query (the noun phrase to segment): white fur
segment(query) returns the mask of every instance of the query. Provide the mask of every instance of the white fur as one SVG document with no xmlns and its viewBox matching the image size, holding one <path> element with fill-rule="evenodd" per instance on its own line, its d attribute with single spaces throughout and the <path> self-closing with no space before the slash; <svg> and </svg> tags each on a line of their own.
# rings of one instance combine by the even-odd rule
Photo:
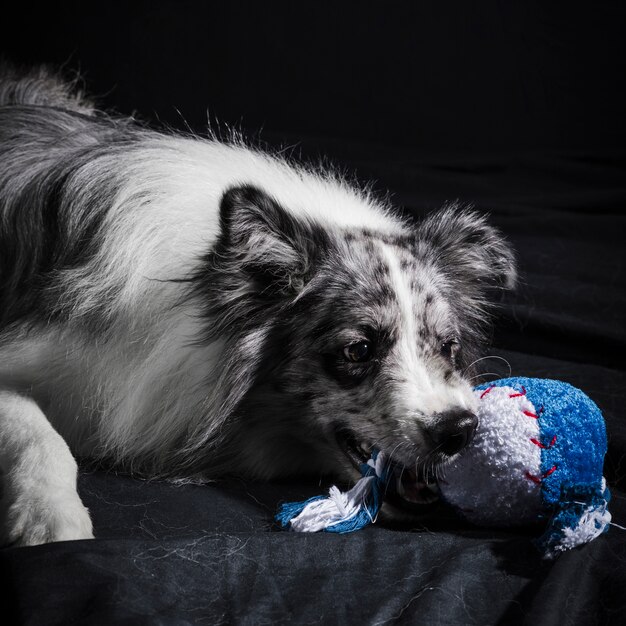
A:
<svg viewBox="0 0 626 626">
<path fill-rule="evenodd" d="M 398 377 L 405 381 L 398 389 L 397 398 L 397 411 L 399 422 L 405 420 L 410 430 L 415 422 L 415 407 L 420 407 L 420 420 L 427 426 L 432 420 L 432 415 L 444 411 L 450 407 L 458 407 L 470 410 L 475 409 L 476 404 L 470 385 L 465 380 L 455 385 L 446 384 L 441 380 L 437 379 L 428 371 L 426 362 L 420 355 L 416 339 L 419 321 L 415 318 L 425 307 L 416 301 L 416 295 L 408 284 L 412 277 L 401 270 L 397 254 L 390 245 L 380 244 L 389 268 L 395 295 L 399 301 L 401 316 L 399 327 L 400 338 L 394 349 L 398 352 L 397 361 L 401 367 Z M 448 320 L 450 316 L 445 299 L 435 302 L 429 312 L 433 326 L 440 328 L 444 331 L 449 328 Z M 438 289 L 440 279 L 425 266 L 420 278 L 433 289 Z M 423 292 L 419 297 L 425 297 Z"/>
<path fill-rule="evenodd" d="M 218 214 L 220 200 L 227 187 L 242 183 L 258 185 L 301 218 L 331 229 L 366 227 L 385 233 L 402 232 L 403 224 L 374 201 L 333 176 L 326 177 L 292 166 L 285 161 L 241 146 L 186 138 L 153 136 L 121 157 L 104 155 L 81 171 L 74 200 L 77 221 L 98 178 L 116 171 L 120 184 L 106 217 L 107 242 L 87 266 L 65 271 L 63 278 L 74 321 L 64 326 L 44 326 L 28 332 L 12 331 L 0 337 L 0 388 L 27 390 L 45 412 L 46 418 L 34 402 L 6 394 L 0 396 L 3 447 L 6 451 L 4 468 L 18 464 L 22 474 L 8 482 L 9 523 L 8 538 L 26 544 L 62 538 L 83 538 L 91 535 L 89 520 L 75 492 L 75 465 L 63 438 L 80 454 L 132 463 L 148 455 L 158 459 L 180 437 L 192 431 L 197 448 L 219 434 L 220 422 L 212 418 L 228 400 L 227 390 L 220 387 L 221 341 L 199 346 L 196 341 L 202 331 L 198 313 L 201 304 L 191 299 L 182 301 L 186 286 L 168 280 L 192 273 L 219 233 Z M 96 311 L 100 317 L 103 302 L 109 307 L 103 312 L 111 325 L 103 338 L 94 343 L 80 328 L 81 321 Z M 59 487 L 58 494 L 45 495 L 50 485 L 40 477 L 44 468 Z M 36 496 L 20 486 L 22 482 L 41 482 Z M 54 467 L 36 464 L 31 457 L 47 458 L 50 453 Z M 60 520 L 67 514 L 71 519 L 62 530 Z"/>
<path fill-rule="evenodd" d="M 59 431 L 87 455 L 92 450 L 121 452 L 130 459 L 175 438 L 182 430 L 197 427 L 214 408 L 206 405 L 225 401 L 219 392 L 211 395 L 210 388 L 219 381 L 220 345 L 190 345 L 200 333 L 199 304 L 191 300 L 173 309 L 171 305 L 183 297 L 185 286 L 174 282 L 161 282 L 190 273 L 218 236 L 218 201 L 230 185 L 246 181 L 266 190 L 301 217 L 323 224 L 325 228 L 368 227 L 389 233 L 401 231 L 403 225 L 366 196 L 362 196 L 337 179 L 326 179 L 250 149 L 207 141 L 163 137 L 129 153 L 123 162 L 111 162 L 108 167 L 123 170 L 123 186 L 117 194 L 108 217 L 108 243 L 87 268 L 69 271 L 66 279 L 70 293 L 80 293 L 79 306 L 73 313 L 77 320 L 105 302 L 109 302 L 108 314 L 113 323 L 105 343 L 89 346 L 74 329 L 42 329 L 39 334 L 15 338 L 0 354 L 0 383 L 17 381 L 29 387 Z M 90 397 L 92 406 L 77 406 L 73 398 Z M 120 298 L 106 297 L 120 285 L 124 286 Z M 192 393 L 180 395 L 181 380 Z"/>
<path fill-rule="evenodd" d="M 66 443 L 53 429 L 43 413 L 32 400 L 10 392 L 0 392 L 0 464 L 4 468 L 2 505 L 5 522 L 2 532 L 2 543 L 34 544 L 71 539 L 85 539 L 93 537 L 91 521 L 87 510 L 82 504 L 76 490 L 77 465 Z"/>
</svg>

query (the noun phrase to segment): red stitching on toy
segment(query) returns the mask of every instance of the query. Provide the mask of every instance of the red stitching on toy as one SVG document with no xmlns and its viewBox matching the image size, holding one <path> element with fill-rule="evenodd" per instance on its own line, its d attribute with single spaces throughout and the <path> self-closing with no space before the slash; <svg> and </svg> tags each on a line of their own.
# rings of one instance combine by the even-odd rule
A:
<svg viewBox="0 0 626 626">
<path fill-rule="evenodd" d="M 555 464 L 551 469 L 547 471 L 543 474 L 542 478 L 545 478 L 553 473 L 557 468 L 557 467 Z"/>
<path fill-rule="evenodd" d="M 556 464 L 552 468 L 543 473 L 544 474 L 540 477 L 530 474 L 530 472 L 525 472 L 525 476 L 530 480 L 536 484 L 541 484 L 542 480 L 546 478 L 553 473 L 557 468 Z"/>
<path fill-rule="evenodd" d="M 486 395 L 493 389 L 497 386 L 495 384 L 488 387 L 488 388 L 484 390 L 480 396 L 481 401 L 484 397 Z"/>
<path fill-rule="evenodd" d="M 557 436 L 556 438 L 556 434 L 552 439 L 550 443 L 551 444 L 546 445 L 541 443 L 541 442 L 534 438 L 531 438 L 530 441 L 534 444 L 538 446 L 543 449 L 548 449 L 552 447 L 556 442 Z"/>
<path fill-rule="evenodd" d="M 509 398 L 512 398 L 524 396 L 526 395 L 526 390 L 524 386 L 522 386 L 522 392 L 515 393 L 513 394 L 509 394 Z"/>
<path fill-rule="evenodd" d="M 536 484 L 540 484 L 541 483 L 541 479 L 538 477 L 531 474 L 527 471 L 525 474 L 526 478 L 527 478 L 532 481 Z"/>
<path fill-rule="evenodd" d="M 540 476 L 536 476 L 527 471 L 525 473 L 526 478 L 539 485 L 542 481 L 553 473 L 557 469 L 557 465 L 555 465 Z M 541 443 L 537 438 L 530 438 L 530 441 L 542 449 L 548 449 L 553 447 L 557 440 L 557 436 L 555 434 L 548 445 Z M 536 414 L 529 410 L 523 410 L 522 413 L 526 416 L 535 419 L 539 419 L 540 415 L 544 412 L 544 406 L 542 405 Z M 517 393 L 509 394 L 509 398 L 513 398 L 526 396 L 527 392 L 525 387 L 522 385 L 522 391 Z"/>
</svg>

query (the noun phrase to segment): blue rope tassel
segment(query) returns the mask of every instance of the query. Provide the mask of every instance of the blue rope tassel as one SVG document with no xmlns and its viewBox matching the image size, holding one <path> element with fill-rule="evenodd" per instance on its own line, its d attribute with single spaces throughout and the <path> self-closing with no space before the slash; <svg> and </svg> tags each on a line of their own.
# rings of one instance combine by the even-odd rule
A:
<svg viewBox="0 0 626 626">
<path fill-rule="evenodd" d="M 275 518 L 281 526 L 299 532 L 323 532 L 345 533 L 359 530 L 375 522 L 383 501 L 383 497 L 388 487 L 390 475 L 393 471 L 382 454 L 375 450 L 370 460 L 360 466 L 362 477 L 348 492 L 342 492 L 336 487 L 331 487 L 328 496 L 315 496 L 303 502 L 294 502 L 282 504 Z"/>
</svg>

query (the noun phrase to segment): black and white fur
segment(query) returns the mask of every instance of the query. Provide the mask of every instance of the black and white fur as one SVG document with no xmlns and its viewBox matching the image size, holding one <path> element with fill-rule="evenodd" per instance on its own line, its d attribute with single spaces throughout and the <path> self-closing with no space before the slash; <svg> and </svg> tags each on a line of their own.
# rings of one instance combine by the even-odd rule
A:
<svg viewBox="0 0 626 626">
<path fill-rule="evenodd" d="M 384 449 L 397 463 L 416 468 L 441 464 L 457 451 L 440 444 L 474 408 L 468 377 L 488 320 L 490 287 L 510 287 L 515 280 L 514 258 L 505 240 L 479 214 L 451 206 L 415 226 L 395 215 L 390 207 L 329 171 L 314 171 L 244 145 L 162 133 L 99 112 L 72 87 L 42 69 L 21 76 L 5 66 L 0 84 L 0 443 L 6 542 L 26 544 L 92 537 L 91 521 L 77 494 L 74 455 L 111 462 L 147 476 L 210 478 L 228 474 L 264 479 L 305 472 L 350 478 L 355 472 L 340 435 Z M 367 359 L 354 361 L 351 356 L 366 344 Z"/>
</svg>

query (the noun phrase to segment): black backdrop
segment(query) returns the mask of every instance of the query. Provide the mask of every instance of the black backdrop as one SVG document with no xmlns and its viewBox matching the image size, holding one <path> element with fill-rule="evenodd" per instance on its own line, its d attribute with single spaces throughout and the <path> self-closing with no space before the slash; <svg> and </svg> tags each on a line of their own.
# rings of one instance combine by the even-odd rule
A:
<svg viewBox="0 0 626 626">
<path fill-rule="evenodd" d="M 626 302 L 624 251 L 626 194 L 626 5 L 618 1 L 586 3 L 504 2 L 264 3 L 167 1 L 93 4 L 71 2 L 39 8 L 20 6 L 0 20 L 1 51 L 14 62 L 63 64 L 68 74 L 78 70 L 101 104 L 155 124 L 203 132 L 208 116 L 219 129 L 234 126 L 275 146 L 284 145 L 314 161 L 324 154 L 384 192 L 390 190 L 397 205 L 417 216 L 455 197 L 488 211 L 517 247 L 523 279 L 518 292 L 507 300 L 498 320 L 492 353 L 507 358 L 514 374 L 560 378 L 584 388 L 604 410 L 610 436 L 605 472 L 615 495 L 611 505 L 615 521 L 626 526 L 626 375 L 624 370 Z M 427 519 L 426 528 L 375 527 L 348 537 L 298 536 L 276 531 L 271 518 L 278 502 L 319 493 L 320 485 L 302 483 L 263 485 L 229 481 L 210 487 L 178 487 L 85 470 L 80 482 L 81 494 L 93 514 L 97 540 L 0 551 L 0 569 L 12 582 L 2 589 L 4 606 L 18 623 L 343 623 L 506 624 L 621 623 L 625 622 L 626 532 L 617 528 L 589 546 L 566 555 L 554 564 L 540 563 L 524 533 L 495 532 Z M 494 359 L 487 370 L 505 376 L 509 367 Z"/>
<path fill-rule="evenodd" d="M 626 5 L 617 1 L 550 3 L 532 0 L 524 2 L 364 2 L 200 2 L 196 0 L 146 0 L 133 2 L 62 2 L 35 8 L 22 2 L 1 25 L 3 51 L 11 58 L 31 62 L 54 62 L 81 69 L 91 90 L 101 96 L 104 104 L 180 127 L 184 126 L 177 109 L 195 130 L 204 128 L 208 109 L 212 116 L 226 123 L 305 136 L 366 139 L 431 151 L 549 149 L 619 149 L 625 145 Z"/>
</svg>

